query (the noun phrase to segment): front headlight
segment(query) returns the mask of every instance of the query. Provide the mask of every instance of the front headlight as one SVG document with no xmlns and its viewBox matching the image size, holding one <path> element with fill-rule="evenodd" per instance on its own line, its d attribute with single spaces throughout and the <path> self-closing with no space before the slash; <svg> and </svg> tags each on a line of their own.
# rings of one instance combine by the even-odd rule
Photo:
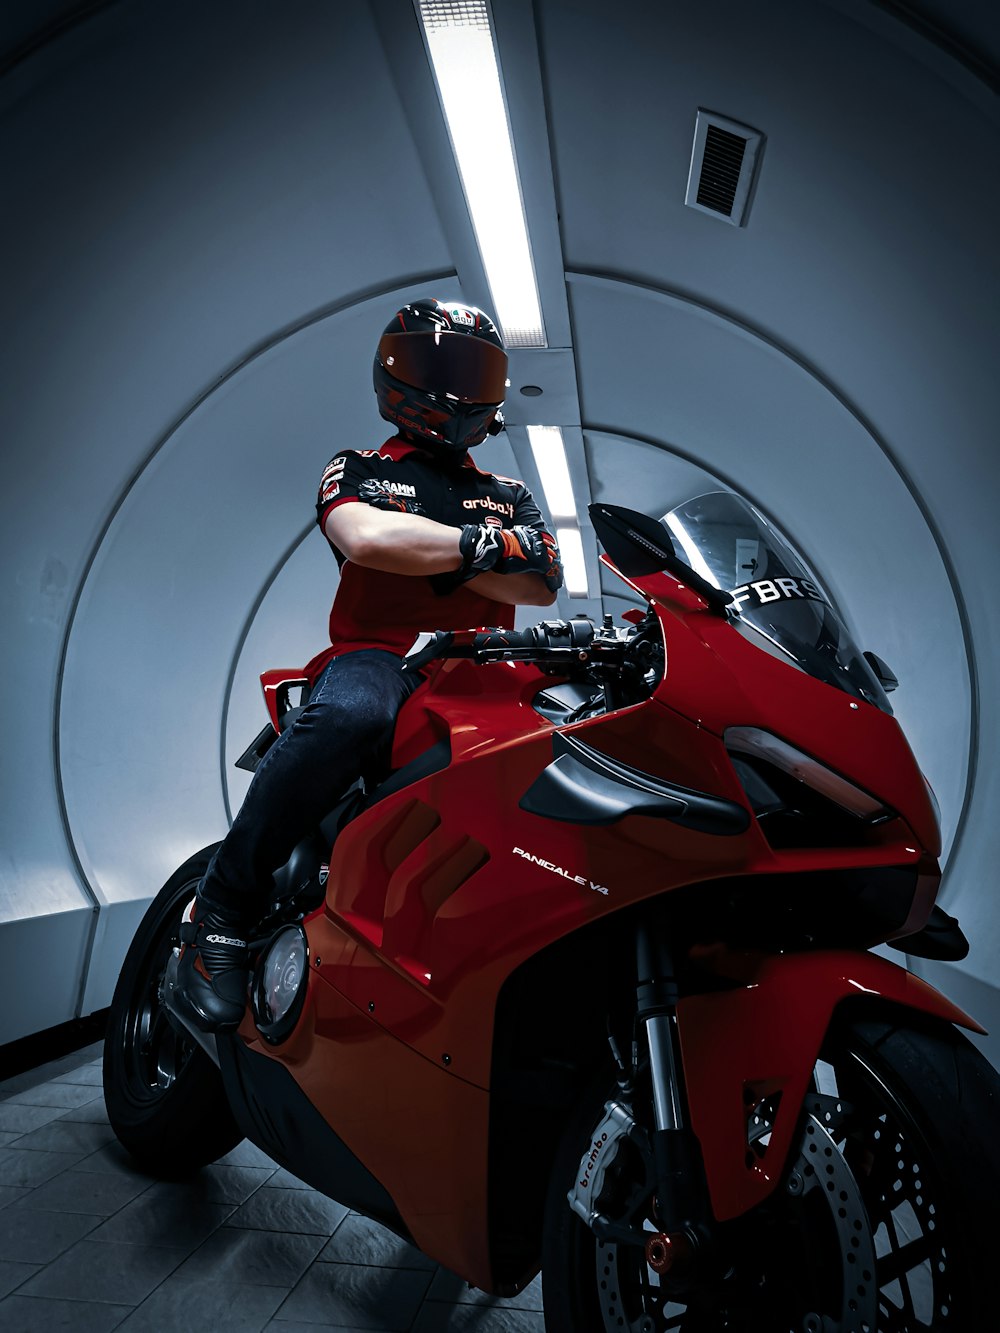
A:
<svg viewBox="0 0 1000 1333">
<path fill-rule="evenodd" d="M 724 734 L 724 744 L 730 753 L 743 754 L 760 759 L 807 786 L 857 818 L 869 824 L 878 824 L 892 817 L 894 813 L 874 796 L 777 736 L 758 728 L 746 727 L 729 727 Z"/>
</svg>

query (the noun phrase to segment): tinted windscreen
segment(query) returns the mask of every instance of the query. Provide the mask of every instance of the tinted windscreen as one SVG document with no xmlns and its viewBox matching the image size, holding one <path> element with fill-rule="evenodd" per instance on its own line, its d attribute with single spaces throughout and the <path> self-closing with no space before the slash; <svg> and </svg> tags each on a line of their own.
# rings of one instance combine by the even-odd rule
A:
<svg viewBox="0 0 1000 1333">
<path fill-rule="evenodd" d="M 788 544 L 752 506 L 733 493 L 715 492 L 691 500 L 673 510 L 663 519 L 674 540 L 678 555 L 705 579 L 732 594 L 740 619 L 806 672 L 888 712 L 893 712 L 883 689 L 820 585 Z"/>
</svg>

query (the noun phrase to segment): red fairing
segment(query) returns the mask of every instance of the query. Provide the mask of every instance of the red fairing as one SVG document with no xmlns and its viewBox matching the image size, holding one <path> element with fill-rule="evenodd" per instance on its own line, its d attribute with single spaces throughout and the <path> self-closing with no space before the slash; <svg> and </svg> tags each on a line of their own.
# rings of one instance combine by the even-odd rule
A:
<svg viewBox="0 0 1000 1333">
<path fill-rule="evenodd" d="M 822 951 L 813 953 L 730 960 L 742 969 L 744 985 L 737 990 L 689 997 L 678 1002 L 677 1016 L 692 1126 L 701 1143 L 714 1213 L 720 1221 L 740 1215 L 758 1204 L 774 1189 L 784 1169 L 803 1098 L 833 1014 L 838 1005 L 863 998 L 887 1000 L 982 1033 L 982 1027 L 933 988 L 894 963 L 867 953 Z M 767 1149 L 762 1159 L 747 1151 L 749 1118 L 758 1102 L 781 1092 L 782 1096 Z"/>
<path fill-rule="evenodd" d="M 707 613 L 699 596 L 663 574 L 634 582 L 656 608 L 666 645 L 667 673 L 651 698 L 631 706 L 557 729 L 531 706 L 550 678 L 526 663 L 439 662 L 399 715 L 393 759 L 397 769 L 446 739 L 451 763 L 376 802 L 344 828 L 331 853 L 325 906 L 306 921 L 311 961 L 310 995 L 296 1031 L 281 1047 L 264 1044 L 248 1016 L 241 1033 L 260 1053 L 283 1062 L 341 1138 L 387 1189 L 420 1249 L 482 1288 L 494 1287 L 486 1181 L 493 1035 L 499 990 L 515 969 L 548 946 L 603 917 L 701 881 L 856 867 L 912 867 L 921 877 L 907 929 L 918 929 L 930 910 L 939 877 L 937 824 L 916 763 L 894 719 L 752 647 L 726 619 Z M 713 1207 L 719 1219 L 745 1211 L 766 1195 L 783 1167 L 803 1092 L 834 1010 L 849 997 L 883 998 L 972 1027 L 973 1021 L 903 970 L 858 951 L 754 959 L 737 989 L 683 998 L 678 1017 L 693 1124 L 704 1150 Z M 856 846 L 773 848 L 753 814 L 722 739 L 728 727 L 756 727 L 783 738 L 884 802 L 895 813 Z M 745 829 L 725 836 L 638 813 L 599 825 L 548 818 L 522 810 L 520 800 L 551 762 L 557 732 L 649 775 L 722 799 L 746 811 Z M 780 1088 L 784 1095 L 767 1157 L 746 1166 L 746 1093 Z M 503 1183 L 516 1197 L 521 1167 L 514 1151 Z"/>
<path fill-rule="evenodd" d="M 440 1057 L 432 1063 L 380 1026 L 378 1000 L 373 1014 L 345 997 L 325 979 L 348 966 L 357 945 L 321 913 L 309 923 L 310 954 L 314 964 L 306 1005 L 295 1032 L 278 1051 L 262 1042 L 248 1017 L 240 1032 L 255 1052 L 280 1059 L 350 1150 L 382 1180 L 415 1241 L 424 1251 L 487 1290 L 492 1283 L 486 1203 L 489 1094 L 450 1073 Z M 374 969 L 368 971 L 376 996 L 380 994 Z"/>
<path fill-rule="evenodd" d="M 276 732 L 280 732 L 280 718 L 282 709 L 287 698 L 287 691 L 292 688 L 308 686 L 309 682 L 302 669 L 270 669 L 261 674 L 260 679 L 269 719 Z"/>
<path fill-rule="evenodd" d="M 729 726 L 755 726 L 774 733 L 832 768 L 904 815 L 923 850 L 936 858 L 941 852 L 940 831 L 920 770 L 896 720 L 873 705 L 860 701 L 767 654 L 747 641 L 729 620 L 704 613 L 704 603 L 698 595 L 664 573 L 627 581 L 646 598 L 654 598 L 664 612 L 669 666 L 656 698 L 720 737 Z"/>
</svg>

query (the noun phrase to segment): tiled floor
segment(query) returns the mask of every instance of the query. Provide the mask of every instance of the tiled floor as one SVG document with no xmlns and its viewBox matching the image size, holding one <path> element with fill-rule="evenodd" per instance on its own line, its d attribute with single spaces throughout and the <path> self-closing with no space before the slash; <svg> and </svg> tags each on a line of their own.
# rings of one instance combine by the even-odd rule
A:
<svg viewBox="0 0 1000 1333">
<path fill-rule="evenodd" d="M 380 1227 L 306 1187 L 247 1142 L 188 1182 L 164 1184 L 137 1172 L 117 1142 L 105 1116 L 99 1046 L 0 1086 L 0 1330 L 34 1333 L 66 1328 L 82 1333 L 208 1329 L 213 1333 L 315 1333 L 321 1329 L 398 1331 L 402 1333 L 543 1333 L 541 1293 L 538 1279 L 515 1300 L 499 1301 L 473 1290 Z"/>
</svg>

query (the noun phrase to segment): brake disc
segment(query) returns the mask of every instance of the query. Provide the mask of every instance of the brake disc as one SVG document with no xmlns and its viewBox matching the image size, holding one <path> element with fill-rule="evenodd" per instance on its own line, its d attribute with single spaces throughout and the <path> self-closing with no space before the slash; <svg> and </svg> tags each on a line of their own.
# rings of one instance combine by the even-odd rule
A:
<svg viewBox="0 0 1000 1333">
<path fill-rule="evenodd" d="M 622 1104 L 609 1102 L 584 1154 L 568 1202 L 592 1230 L 610 1221 L 616 1230 L 625 1227 L 636 1235 L 631 1244 L 595 1236 L 597 1295 L 606 1333 L 652 1333 L 685 1327 L 687 1306 L 647 1266 L 641 1248 L 644 1237 L 656 1229 L 646 1218 L 654 1186 L 648 1136 Z M 836 1240 L 831 1265 L 840 1272 L 838 1308 L 803 1312 L 789 1333 L 876 1333 L 878 1302 L 874 1243 L 868 1218 L 855 1177 L 832 1137 L 850 1109 L 837 1098 L 815 1095 L 806 1099 L 802 1132 L 783 1185 L 788 1207 L 796 1213 L 807 1212 L 821 1205 L 832 1226 L 824 1230 Z M 699 1299 L 698 1312 L 691 1311 L 699 1328 L 742 1329 L 742 1316 L 728 1316 L 724 1282 L 709 1300 L 711 1315 Z M 625 1167 L 638 1168 L 642 1179 L 627 1179 Z"/>
<path fill-rule="evenodd" d="M 798 1155 L 787 1176 L 784 1187 L 789 1197 L 806 1199 L 818 1192 L 824 1200 L 837 1237 L 841 1274 L 841 1310 L 835 1315 L 808 1314 L 803 1320 L 803 1333 L 876 1333 L 878 1321 L 878 1288 L 874 1239 L 859 1187 L 854 1175 L 832 1136 L 847 1113 L 845 1105 L 838 1098 L 817 1095 L 806 1098 L 806 1114 Z"/>
</svg>

